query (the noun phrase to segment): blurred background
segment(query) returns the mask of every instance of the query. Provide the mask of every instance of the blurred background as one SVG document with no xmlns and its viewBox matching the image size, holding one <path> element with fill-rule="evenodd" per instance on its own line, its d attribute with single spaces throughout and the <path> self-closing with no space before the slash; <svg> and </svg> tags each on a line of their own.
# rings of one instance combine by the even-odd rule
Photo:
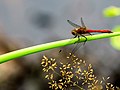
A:
<svg viewBox="0 0 120 90">
<path fill-rule="evenodd" d="M 22 48 L 23 48 L 34 45 L 41 44 L 49 42 L 63 39 L 72 38 L 71 30 L 74 28 L 68 23 L 67 22 L 68 19 L 80 25 L 80 18 L 83 17 L 84 22 L 88 28 L 95 29 L 108 29 L 112 30 L 114 26 L 119 24 L 120 22 L 120 17 L 108 18 L 104 17 L 103 13 L 102 13 L 104 9 L 110 6 L 114 5 L 119 7 L 120 6 L 119 2 L 120 2 L 119 0 L 87 0 L 62 0 L 58 1 L 54 0 L 0 0 L 0 52 L 1 54 Z M 40 62 L 42 57 L 41 56 L 45 54 L 50 56 L 48 57 L 55 57 L 59 56 L 59 53 L 58 53 L 60 49 L 53 49 L 55 50 L 51 50 L 44 52 L 39 53 L 32 55 L 26 56 L 17 60 L 10 61 L 0 65 L 0 90 L 46 90 L 50 88 L 47 87 L 47 81 L 43 81 L 43 77 L 41 77 L 41 69 Z M 120 64 L 120 51 L 115 49 L 111 46 L 110 41 L 109 39 L 104 39 L 100 40 L 88 42 L 87 42 L 85 46 L 81 47 L 76 53 L 78 57 L 82 59 L 87 61 L 92 64 L 95 70 L 95 72 L 98 76 L 111 77 L 111 82 L 115 85 L 120 87 L 120 70 L 119 72 Z M 73 49 L 74 45 L 73 45 L 66 47 L 68 51 L 68 48 Z M 70 52 L 69 50 L 68 53 Z"/>
</svg>

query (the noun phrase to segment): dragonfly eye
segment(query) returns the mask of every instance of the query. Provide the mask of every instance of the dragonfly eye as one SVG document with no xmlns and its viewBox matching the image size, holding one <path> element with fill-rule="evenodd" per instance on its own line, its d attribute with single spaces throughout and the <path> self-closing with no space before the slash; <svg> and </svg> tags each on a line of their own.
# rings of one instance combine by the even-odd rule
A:
<svg viewBox="0 0 120 90">
<path fill-rule="evenodd" d="M 74 30 L 73 29 L 71 33 L 74 35 L 76 35 L 78 33 Z"/>
</svg>

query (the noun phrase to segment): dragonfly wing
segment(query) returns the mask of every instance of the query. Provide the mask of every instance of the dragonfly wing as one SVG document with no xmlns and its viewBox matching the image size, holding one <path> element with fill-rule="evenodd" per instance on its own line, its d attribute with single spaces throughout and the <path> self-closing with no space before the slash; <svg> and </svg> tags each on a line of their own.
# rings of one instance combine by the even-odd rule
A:
<svg viewBox="0 0 120 90">
<path fill-rule="evenodd" d="M 82 27 L 74 23 L 69 20 L 66 21 L 74 27 L 78 28 Z"/>
<path fill-rule="evenodd" d="M 82 17 L 81 16 L 81 21 L 82 27 L 85 27 L 86 29 L 86 27 L 83 21 Z"/>
</svg>

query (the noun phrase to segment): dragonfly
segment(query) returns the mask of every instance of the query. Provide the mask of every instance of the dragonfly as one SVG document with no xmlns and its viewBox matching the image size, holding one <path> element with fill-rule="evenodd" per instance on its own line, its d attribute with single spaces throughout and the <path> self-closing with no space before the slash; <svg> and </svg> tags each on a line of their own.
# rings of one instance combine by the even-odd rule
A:
<svg viewBox="0 0 120 90">
<path fill-rule="evenodd" d="M 83 45 L 86 43 L 87 39 L 85 35 L 86 34 L 92 35 L 92 33 L 112 33 L 112 31 L 105 29 L 104 29 L 100 30 L 102 29 L 98 30 L 88 29 L 85 25 L 82 18 L 81 16 L 81 26 L 76 24 L 69 20 L 67 20 L 68 23 L 74 27 L 75 27 L 71 32 L 73 36 L 74 34 L 74 38 L 78 37 L 78 41 L 80 41 L 80 36 L 85 38 L 84 44 Z M 76 47 L 77 47 L 77 44 L 76 46 L 72 51 L 72 54 L 74 52 Z M 75 41 L 75 43 L 76 43 L 76 42 Z"/>
</svg>

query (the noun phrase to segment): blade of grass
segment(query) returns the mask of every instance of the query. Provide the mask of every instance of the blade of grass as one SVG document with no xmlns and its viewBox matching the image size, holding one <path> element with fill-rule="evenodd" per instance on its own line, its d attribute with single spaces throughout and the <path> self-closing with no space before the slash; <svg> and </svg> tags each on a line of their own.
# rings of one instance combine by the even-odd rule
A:
<svg viewBox="0 0 120 90">
<path fill-rule="evenodd" d="M 11 52 L 1 55 L 0 56 L 0 63 L 2 63 L 10 60 L 24 56 L 35 53 L 51 49 L 60 47 L 70 45 L 75 43 L 78 39 L 79 38 L 72 38 L 74 39 L 69 39 L 57 41 L 52 42 L 39 45 L 33 46 L 18 50 Z M 120 32 L 116 32 L 114 33 L 110 33 L 95 35 L 89 36 L 85 36 L 87 37 L 87 41 L 95 40 L 105 38 L 107 38 L 120 35 Z M 82 36 L 80 39 L 80 42 L 84 42 L 85 40 L 84 36 L 83 38 Z"/>
</svg>

